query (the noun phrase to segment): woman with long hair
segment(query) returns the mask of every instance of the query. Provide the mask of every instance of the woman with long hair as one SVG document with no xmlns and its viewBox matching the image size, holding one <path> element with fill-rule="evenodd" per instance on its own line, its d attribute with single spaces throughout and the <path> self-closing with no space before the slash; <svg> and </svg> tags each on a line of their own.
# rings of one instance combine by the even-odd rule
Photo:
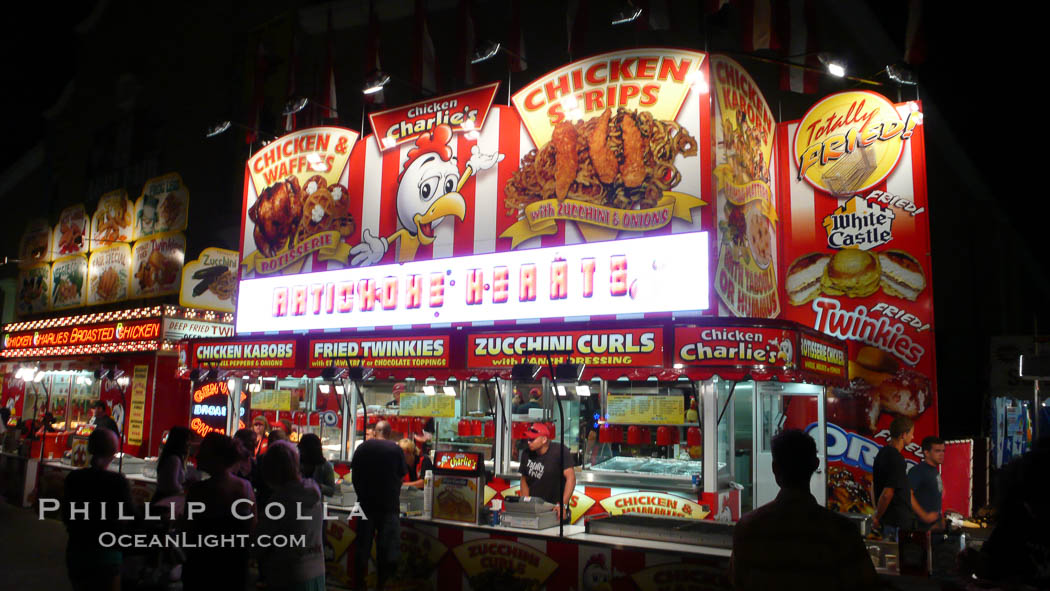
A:
<svg viewBox="0 0 1050 591">
<path fill-rule="evenodd" d="M 153 499 L 156 500 L 184 494 L 184 488 L 186 481 L 185 466 L 190 444 L 191 430 L 184 426 L 173 426 L 169 431 L 165 443 L 158 459 L 157 468 L 157 486 Z"/>
</svg>

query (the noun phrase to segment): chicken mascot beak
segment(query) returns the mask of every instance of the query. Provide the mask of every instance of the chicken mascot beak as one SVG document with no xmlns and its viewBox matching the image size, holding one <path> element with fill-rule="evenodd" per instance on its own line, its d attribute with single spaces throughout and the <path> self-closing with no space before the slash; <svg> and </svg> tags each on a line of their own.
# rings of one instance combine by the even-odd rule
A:
<svg viewBox="0 0 1050 591">
<path fill-rule="evenodd" d="M 446 216 L 454 216 L 460 220 L 464 219 L 466 207 L 463 197 L 457 192 L 450 192 L 439 197 L 423 215 L 416 214 L 415 219 L 417 230 L 417 237 L 421 245 L 427 245 L 433 243 L 435 237 L 432 226 Z"/>
</svg>

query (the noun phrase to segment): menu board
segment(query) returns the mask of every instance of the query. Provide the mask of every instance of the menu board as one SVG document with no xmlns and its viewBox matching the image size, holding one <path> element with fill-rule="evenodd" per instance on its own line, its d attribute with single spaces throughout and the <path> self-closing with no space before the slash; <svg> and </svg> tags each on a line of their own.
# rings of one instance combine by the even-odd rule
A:
<svg viewBox="0 0 1050 591">
<path fill-rule="evenodd" d="M 129 281 L 132 262 L 131 250 L 130 245 L 122 243 L 115 243 L 110 246 L 92 252 L 88 262 L 88 305 L 109 303 L 128 299 Z"/>
<path fill-rule="evenodd" d="M 237 289 L 238 252 L 217 248 L 205 248 L 197 259 L 189 262 L 183 267 L 180 294 L 180 306 L 223 312 L 234 312 Z"/>
<path fill-rule="evenodd" d="M 772 158 L 776 121 L 759 87 L 743 67 L 727 56 L 712 56 L 712 74 L 715 92 L 715 160 L 713 173 L 716 185 L 719 244 L 715 289 L 720 298 L 722 315 L 739 317 L 774 318 L 780 313 L 780 302 L 777 291 L 777 217 L 772 187 Z"/>
<path fill-rule="evenodd" d="M 34 219 L 28 223 L 20 241 L 19 250 L 19 266 L 27 267 L 46 262 L 51 261 L 51 248 L 52 230 L 46 219 Z"/>
<path fill-rule="evenodd" d="M 50 292 L 51 270 L 47 263 L 36 265 L 20 269 L 16 298 L 16 310 L 19 315 L 23 315 L 39 313 L 47 310 L 50 304 Z"/>
<path fill-rule="evenodd" d="M 145 404 L 149 369 L 149 365 L 135 365 L 131 385 L 131 394 L 129 404 L 128 439 L 128 445 L 141 445 L 145 421 Z"/>
<path fill-rule="evenodd" d="M 73 254 L 82 254 L 88 252 L 88 228 L 90 221 L 83 204 L 78 204 L 73 206 L 65 208 L 59 215 L 59 223 L 54 227 L 52 242 L 52 260 L 56 260 L 62 257 Z"/>
<path fill-rule="evenodd" d="M 684 399 L 679 395 L 628 395 L 608 394 L 606 418 L 607 422 L 615 424 L 650 424 L 654 425 L 682 423 L 685 414 Z"/>
<path fill-rule="evenodd" d="M 133 247 L 132 256 L 132 268 L 134 272 L 131 282 L 131 297 L 151 297 L 178 293 L 181 280 L 181 272 L 186 250 L 186 237 L 180 232 L 161 234 L 136 242 Z"/>
<path fill-rule="evenodd" d="M 208 344 L 192 343 L 190 347 L 191 355 L 189 366 L 199 366 L 215 363 L 221 368 L 277 368 L 288 369 L 296 367 L 296 340 L 281 340 L 279 341 L 239 341 Z"/>
<path fill-rule="evenodd" d="M 185 230 L 187 226 L 189 194 L 187 189 L 178 173 L 169 173 L 162 176 L 149 179 L 145 184 L 142 195 L 136 200 L 133 220 L 134 226 L 133 236 L 135 240 L 159 234 Z"/>
<path fill-rule="evenodd" d="M 367 337 L 347 337 L 336 339 L 310 341 L 308 367 L 313 368 L 336 366 L 345 367 L 348 363 L 354 366 L 363 366 L 375 368 L 426 368 L 449 367 L 449 336 L 431 336 L 426 337 L 371 338 Z"/>
<path fill-rule="evenodd" d="M 403 416 L 428 417 L 455 417 L 455 396 L 448 396 L 441 393 L 430 395 L 406 392 L 401 394 L 399 414 Z"/>
<path fill-rule="evenodd" d="M 126 191 L 122 190 L 117 190 L 102 195 L 92 218 L 91 231 L 91 245 L 92 250 L 104 247 L 114 242 L 127 242 L 131 240 L 133 229 L 132 219 L 134 206 L 128 199 Z"/>
<path fill-rule="evenodd" d="M 251 406 L 253 410 L 293 411 L 293 392 L 290 390 L 280 390 L 268 389 L 259 391 L 251 394 Z"/>
<path fill-rule="evenodd" d="M 87 303 L 87 290 L 88 260 L 85 255 L 72 255 L 55 261 L 52 266 L 51 273 L 51 309 L 57 310 L 82 306 Z"/>
</svg>

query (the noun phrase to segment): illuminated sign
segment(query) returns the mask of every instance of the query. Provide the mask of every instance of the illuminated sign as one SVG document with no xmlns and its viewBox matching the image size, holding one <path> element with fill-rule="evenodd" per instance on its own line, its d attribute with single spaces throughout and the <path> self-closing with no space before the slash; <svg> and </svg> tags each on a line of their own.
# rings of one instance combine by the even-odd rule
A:
<svg viewBox="0 0 1050 591">
<path fill-rule="evenodd" d="M 477 473 L 480 463 L 480 458 L 479 454 L 464 452 L 437 452 L 435 459 L 435 469 L 460 472 Z"/>
<path fill-rule="evenodd" d="M 568 362 L 602 367 L 659 366 L 663 364 L 663 341 L 661 328 L 640 328 L 635 329 L 576 331 L 560 331 L 470 335 L 468 345 L 468 366 L 473 368 L 484 367 L 509 367 L 519 363 L 547 363 L 546 356 L 538 353 L 552 352 L 552 363 Z"/>
<path fill-rule="evenodd" d="M 781 367 L 793 367 L 795 363 L 794 331 L 782 329 L 740 326 L 719 326 L 715 327 L 675 327 L 675 363 L 693 366 L 715 365 L 719 366 L 736 365 L 771 365 Z"/>
<path fill-rule="evenodd" d="M 202 437 L 214 431 L 225 435 L 227 420 L 229 389 L 225 381 L 202 383 L 192 393 L 190 413 L 190 429 Z"/>
<path fill-rule="evenodd" d="M 626 240 L 580 244 L 361 268 L 355 268 L 304 275 L 283 275 L 242 281 L 238 300 L 237 333 L 244 333 L 463 322 L 702 310 L 708 306 L 708 236 L 703 231 Z"/>
<path fill-rule="evenodd" d="M 234 330 L 232 324 L 175 318 L 165 318 L 163 324 L 163 332 L 165 340 L 176 341 L 191 338 L 208 338 L 233 336 Z"/>
<path fill-rule="evenodd" d="M 108 350 L 136 350 L 155 349 L 161 334 L 161 319 L 151 320 L 121 321 L 87 325 L 76 325 L 43 330 L 6 333 L 4 337 L 4 356 L 8 357 L 37 355 L 46 356 L 97 352 L 103 347 L 115 345 L 121 346 L 116 348 L 108 347 Z"/>
<path fill-rule="evenodd" d="M 294 340 L 283 340 L 281 341 L 247 341 L 214 343 L 196 343 L 191 346 L 193 357 L 191 364 L 196 365 L 213 363 L 223 368 L 296 368 L 296 349 Z"/>
<path fill-rule="evenodd" d="M 449 367 L 449 336 L 434 336 L 429 337 L 379 338 L 345 338 L 330 340 L 312 340 L 309 344 L 309 355 L 308 368 L 318 368 L 347 365 L 389 368 L 408 367 Z"/>
<path fill-rule="evenodd" d="M 846 377 L 846 351 L 843 347 L 835 345 L 821 339 L 816 339 L 803 334 L 799 341 L 800 347 L 799 356 L 801 368 L 812 372 L 839 377 Z"/>
<path fill-rule="evenodd" d="M 387 150 L 402 144 L 412 141 L 440 125 L 449 125 L 454 132 L 464 131 L 468 133 L 482 128 L 496 92 L 499 83 L 492 83 L 481 87 L 369 114 L 369 118 L 376 137 L 381 138 L 379 142 L 380 149 Z"/>
</svg>

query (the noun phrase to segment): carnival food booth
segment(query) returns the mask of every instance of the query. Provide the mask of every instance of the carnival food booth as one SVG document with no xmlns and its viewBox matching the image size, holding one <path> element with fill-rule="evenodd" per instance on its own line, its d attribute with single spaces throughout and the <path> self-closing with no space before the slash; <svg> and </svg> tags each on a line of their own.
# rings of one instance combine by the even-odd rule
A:
<svg viewBox="0 0 1050 591">
<path fill-rule="evenodd" d="M 22 456 L 28 468 L 22 481 L 26 490 L 17 497 L 27 501 L 41 463 L 67 470 L 87 465 L 86 440 L 93 428 L 93 407 L 101 401 L 118 427 L 123 457 L 119 467 L 127 474 L 141 474 L 146 466 L 142 458 L 157 455 L 165 432 L 173 425 L 183 423 L 190 409 L 182 387 L 174 378 L 178 364 L 177 344 L 189 336 L 222 334 L 231 330 L 230 315 L 167 305 L 159 305 L 107 312 L 12 323 L 4 326 L 3 372 L 5 404 L 12 409 L 11 427 L 24 424 L 27 438 L 24 454 L 9 452 L 11 457 Z"/>
<path fill-rule="evenodd" d="M 776 496 L 769 442 L 784 428 L 806 429 L 815 439 L 822 461 L 811 485 L 815 498 L 841 510 L 862 510 L 865 471 L 878 444 L 828 423 L 828 408 L 840 417 L 867 414 L 876 433 L 897 414 L 925 413 L 936 401 L 920 377 L 932 375 L 928 269 L 924 194 L 894 195 L 905 183 L 881 184 L 905 150 L 921 170 L 921 117 L 917 103 L 894 105 L 874 93 L 863 93 L 843 121 L 878 122 L 853 134 L 845 154 L 820 149 L 824 130 L 812 122 L 809 137 L 792 148 L 750 75 L 732 59 L 687 50 L 643 48 L 601 54 L 545 74 L 513 94 L 509 106 L 493 105 L 497 83 L 370 114 L 372 136 L 337 127 L 306 128 L 273 141 L 246 161 L 235 339 L 189 342 L 184 370 L 222 419 L 203 427 L 233 430 L 260 414 L 318 434 L 344 478 L 335 505 L 352 510 L 346 463 L 373 422 L 387 418 L 398 438 L 427 434 L 435 452 L 467 463 L 483 487 L 478 504 L 459 494 L 455 514 L 479 512 L 457 521 L 405 515 L 400 582 L 410 588 L 490 588 L 504 583 L 573 588 L 653 588 L 659 580 L 697 580 L 724 587 L 732 521 Z M 518 462 L 529 424 L 543 422 L 572 453 L 576 482 L 566 522 L 544 530 L 495 524 L 501 504 L 523 524 L 532 507 L 518 501 Z M 355 532 L 353 519 L 326 524 L 329 580 L 351 581 Z M 842 92 L 811 115 L 825 117 L 857 97 Z M 883 251 L 896 233 L 911 252 Z M 842 194 L 883 191 L 848 205 Z M 859 356 L 855 340 L 882 352 Z M 858 391 L 856 376 L 874 380 Z"/>
</svg>

